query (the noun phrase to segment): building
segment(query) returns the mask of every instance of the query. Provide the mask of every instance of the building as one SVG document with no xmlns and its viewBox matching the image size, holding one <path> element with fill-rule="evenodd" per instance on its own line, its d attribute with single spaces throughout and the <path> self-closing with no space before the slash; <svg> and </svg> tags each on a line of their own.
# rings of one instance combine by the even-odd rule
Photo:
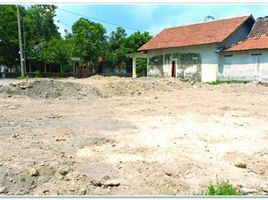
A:
<svg viewBox="0 0 268 200">
<path fill-rule="evenodd" d="M 256 73 L 251 71 L 245 72 L 246 76 L 239 72 L 244 66 L 247 71 L 247 66 L 254 62 L 258 62 L 259 51 L 252 51 L 250 55 L 255 59 L 245 59 L 242 64 L 238 61 L 248 56 L 248 51 L 247 53 L 238 46 L 249 42 L 251 35 L 259 35 L 255 31 L 256 27 L 261 30 L 264 26 L 258 25 L 259 19 L 256 23 L 252 15 L 248 16 L 234 17 L 226 19 L 216 20 L 200 23 L 187 25 L 165 29 L 139 48 L 137 53 L 129 56 L 133 59 L 133 76 L 136 77 L 135 68 L 135 60 L 139 57 L 147 57 L 147 75 L 159 77 L 173 77 L 185 79 L 193 79 L 204 82 L 210 82 L 218 80 L 243 79 L 248 77 L 248 80 L 253 80 Z M 240 69 L 235 68 L 239 65 Z M 258 38 L 264 38 L 262 35 Z M 261 53 L 265 54 L 263 49 Z M 263 73 L 264 68 L 261 69 Z M 233 53 L 236 48 L 238 49 Z M 268 45 L 266 41 L 266 46 Z"/>
<path fill-rule="evenodd" d="M 219 65 L 218 76 L 218 80 L 246 80 L 250 81 L 254 80 L 262 82 L 268 82 L 268 17 L 266 17 L 257 19 L 250 32 L 247 38 L 244 40 L 234 44 L 220 53 L 221 57 Z"/>
</svg>

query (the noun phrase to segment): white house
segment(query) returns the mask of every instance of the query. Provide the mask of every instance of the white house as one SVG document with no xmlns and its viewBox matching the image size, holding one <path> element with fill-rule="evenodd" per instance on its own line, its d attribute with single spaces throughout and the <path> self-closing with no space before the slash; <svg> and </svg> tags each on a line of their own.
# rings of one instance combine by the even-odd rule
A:
<svg viewBox="0 0 268 200">
<path fill-rule="evenodd" d="M 147 76 L 169 77 L 173 77 L 185 79 L 189 78 L 204 82 L 208 82 L 226 79 L 244 79 L 235 67 L 242 64 L 238 62 L 240 56 L 248 57 L 248 53 L 237 51 L 235 53 L 231 53 L 233 45 L 239 43 L 237 42 L 248 40 L 248 37 L 252 31 L 252 28 L 255 21 L 251 14 L 250 16 L 237 17 L 206 22 L 170 28 L 165 29 L 138 49 L 138 53 L 130 56 L 133 58 L 133 75 L 135 78 L 135 59 L 138 57 L 147 57 Z M 254 62 L 249 59 L 243 59 L 243 65 L 247 66 L 249 62 Z M 256 57 L 259 53 L 257 52 L 255 56 L 253 51 L 251 56 Z M 252 73 L 251 68 L 248 73 Z M 254 78 L 256 73 L 252 74 Z M 262 72 L 266 71 L 262 68 Z M 240 70 L 247 70 L 246 68 Z"/>
</svg>

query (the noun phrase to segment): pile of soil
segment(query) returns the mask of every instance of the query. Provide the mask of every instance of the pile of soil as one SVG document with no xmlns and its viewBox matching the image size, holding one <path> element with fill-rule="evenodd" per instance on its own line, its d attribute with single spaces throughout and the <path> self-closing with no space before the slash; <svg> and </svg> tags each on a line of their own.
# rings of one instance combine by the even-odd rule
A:
<svg viewBox="0 0 268 200">
<path fill-rule="evenodd" d="M 18 83 L 12 83 L 8 85 L 0 87 L 0 93 L 3 93 L 11 96 L 16 95 L 23 95 L 35 98 L 48 98 L 53 99 L 57 98 L 62 99 L 70 98 L 81 99 L 97 96 L 99 96 L 99 92 L 98 91 L 94 86 L 78 84 L 78 83 L 63 82 L 55 80 L 49 79 L 41 79 L 39 80 L 25 81 Z"/>
<path fill-rule="evenodd" d="M 121 77 L 107 77 L 97 76 L 82 80 L 78 79 L 71 80 L 67 79 L 63 80 L 43 79 L 36 79 L 29 81 L 24 81 L 17 83 L 13 83 L 0 87 L 0 93 L 6 94 L 10 96 L 17 95 L 23 95 L 28 96 L 34 98 L 49 98 L 56 99 L 54 98 L 63 99 L 70 98 L 81 99 L 85 99 L 96 96 L 104 98 L 116 97 L 129 96 L 140 96 L 154 94 L 159 94 L 177 89 L 186 88 L 192 86 L 187 83 L 183 83 L 182 81 L 173 79 L 142 78 L 136 79 L 132 79 Z"/>
<path fill-rule="evenodd" d="M 141 78 L 136 79 L 122 78 L 117 78 L 112 81 L 103 83 L 97 85 L 98 90 L 99 90 L 102 97 L 107 97 L 128 96 L 133 96 L 148 95 L 150 94 L 168 92 L 177 89 L 185 88 L 190 87 L 190 84 L 186 83 L 181 82 L 183 81 L 173 79 Z"/>
</svg>

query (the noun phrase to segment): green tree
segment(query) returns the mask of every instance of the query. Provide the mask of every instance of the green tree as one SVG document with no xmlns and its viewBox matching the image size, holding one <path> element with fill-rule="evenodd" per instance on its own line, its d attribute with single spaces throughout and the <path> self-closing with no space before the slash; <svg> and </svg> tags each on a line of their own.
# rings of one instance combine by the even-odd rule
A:
<svg viewBox="0 0 268 200">
<path fill-rule="evenodd" d="M 117 27 L 116 31 L 111 32 L 108 42 L 108 58 L 110 61 L 112 68 L 118 68 L 120 72 L 123 68 L 126 68 L 126 62 L 127 58 L 126 56 L 128 52 L 128 50 L 125 46 L 127 37 L 126 31 L 121 27 Z"/>
<path fill-rule="evenodd" d="M 108 54 L 111 61 L 111 66 L 116 67 L 120 70 L 125 67 L 126 69 L 126 67 L 130 68 L 131 66 L 131 62 L 130 58 L 127 57 L 127 54 L 131 53 L 136 52 L 138 48 L 148 41 L 148 40 L 152 38 L 147 32 L 142 33 L 138 31 L 139 32 L 134 32 L 134 33 L 127 37 L 127 35 L 125 31 L 122 27 L 118 27 L 116 30 L 112 32 L 109 38 L 109 54 Z M 137 62 L 137 72 L 140 73 L 146 69 L 146 60 L 144 59 L 138 59 Z"/>
<path fill-rule="evenodd" d="M 16 7 L 12 5 L 0 5 L 0 41 L 0 62 L 8 66 L 13 65 L 17 63 L 16 58 L 18 59 L 19 57 L 18 32 L 17 22 Z"/>
<path fill-rule="evenodd" d="M 126 41 L 126 48 L 128 48 L 129 49 L 130 53 L 138 51 L 137 50 L 137 49 L 150 40 L 153 37 L 147 32 L 146 32 L 141 33 L 140 31 L 136 31 L 138 32 L 135 32 L 128 37 Z"/>
<path fill-rule="evenodd" d="M 128 49 L 129 50 L 128 53 L 132 53 L 137 51 L 137 49 L 150 40 L 152 37 L 148 32 L 144 32 L 142 33 L 138 31 L 136 32 L 135 32 L 128 37 L 126 42 L 126 46 Z M 145 72 L 146 70 L 147 64 L 146 59 L 140 58 L 138 59 L 137 60 L 136 66 L 137 72 L 137 74 L 141 74 Z M 129 62 L 129 59 L 128 60 Z"/>
<path fill-rule="evenodd" d="M 60 33 L 58 32 L 58 28 L 55 24 L 54 22 L 54 18 L 56 15 L 56 9 L 57 7 L 53 5 L 33 5 L 27 10 L 26 15 L 23 20 L 25 28 L 25 32 L 27 33 L 27 39 L 31 41 L 31 42 L 35 42 L 48 41 L 53 38 L 60 38 Z"/>
<path fill-rule="evenodd" d="M 56 9 L 57 7 L 53 5 L 34 5 L 32 6 L 26 10 L 25 15 L 23 18 L 23 26 L 24 40 L 26 48 L 26 55 L 32 57 L 37 56 L 31 53 L 36 53 L 35 49 L 37 48 L 38 50 L 40 44 L 44 42 L 47 42 L 53 38 L 60 39 L 61 37 L 57 27 L 54 22 L 54 18 L 56 15 Z"/>
<path fill-rule="evenodd" d="M 25 51 L 27 56 L 34 57 L 31 53 L 36 56 L 40 50 L 40 42 L 48 41 L 53 38 L 60 38 L 60 34 L 57 29 L 58 29 L 53 20 L 56 14 L 56 6 L 50 5 L 34 5 L 27 9 L 21 6 L 20 7 L 20 11 L 22 23 L 22 30 L 24 47 L 26 47 Z M 0 5 L 0 33 L 1 31 L 0 40 L 1 38 L 0 46 L 0 50 L 1 62 L 7 65 L 11 65 L 18 64 L 19 54 L 18 30 L 17 23 L 17 11 L 15 5 Z"/>
<path fill-rule="evenodd" d="M 73 38 L 74 43 L 74 55 L 81 58 L 83 63 L 84 62 L 90 65 L 96 65 L 98 62 L 98 58 L 99 56 L 103 56 L 104 52 L 104 48 L 106 43 L 106 35 L 105 37 L 106 30 L 100 23 L 96 23 L 92 22 L 87 19 L 83 18 L 81 18 L 73 24 L 72 29 L 73 35 L 70 37 Z"/>
<path fill-rule="evenodd" d="M 48 42 L 44 44 L 43 43 L 42 49 L 39 54 L 39 56 L 38 58 L 42 61 L 47 64 L 67 64 L 70 56 L 69 55 L 68 49 L 66 47 L 67 43 L 65 40 L 61 39 L 53 39 Z"/>
</svg>

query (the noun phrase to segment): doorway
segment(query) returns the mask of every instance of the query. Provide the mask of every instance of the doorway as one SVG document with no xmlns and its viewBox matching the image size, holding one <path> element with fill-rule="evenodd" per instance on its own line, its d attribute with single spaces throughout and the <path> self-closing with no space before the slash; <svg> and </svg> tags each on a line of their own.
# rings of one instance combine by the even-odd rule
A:
<svg viewBox="0 0 268 200">
<path fill-rule="evenodd" d="M 171 77 L 172 77 L 176 78 L 176 60 L 172 60 L 172 66 L 171 73 Z"/>
</svg>

